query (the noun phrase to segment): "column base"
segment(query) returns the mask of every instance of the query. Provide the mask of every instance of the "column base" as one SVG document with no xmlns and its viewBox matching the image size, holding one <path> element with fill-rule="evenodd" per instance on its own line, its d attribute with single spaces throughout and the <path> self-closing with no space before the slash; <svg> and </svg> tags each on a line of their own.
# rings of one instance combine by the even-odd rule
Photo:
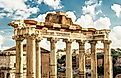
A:
<svg viewBox="0 0 121 78">
<path fill-rule="evenodd" d="M 23 73 L 16 73 L 16 78 L 23 78 Z"/>
<path fill-rule="evenodd" d="M 28 78 L 37 78 L 33 75 L 29 75 L 29 76 L 26 77 Z"/>
<path fill-rule="evenodd" d="M 57 75 L 50 75 L 50 78 L 57 78 Z"/>
<path fill-rule="evenodd" d="M 79 71 L 79 77 L 82 78 L 86 78 L 86 73 L 85 75 L 84 71 Z"/>
</svg>

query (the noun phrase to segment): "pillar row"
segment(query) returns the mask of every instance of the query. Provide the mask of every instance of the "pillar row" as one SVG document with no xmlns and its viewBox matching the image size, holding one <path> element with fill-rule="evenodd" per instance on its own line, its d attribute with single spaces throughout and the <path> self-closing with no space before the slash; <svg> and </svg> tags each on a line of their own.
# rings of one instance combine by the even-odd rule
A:
<svg viewBox="0 0 121 78">
<path fill-rule="evenodd" d="M 22 36 L 17 36 L 15 37 L 16 43 L 16 73 L 15 77 L 18 78 L 23 78 L 23 43 L 22 43 L 24 39 Z"/>
<path fill-rule="evenodd" d="M 89 42 L 91 45 L 91 78 L 97 78 L 97 61 L 96 48 L 96 43 L 98 42 L 93 40 Z"/>
<path fill-rule="evenodd" d="M 36 39 L 34 35 L 28 35 L 27 38 L 27 52 L 26 56 L 27 60 L 27 78 L 36 78 L 36 58 L 35 45 L 35 41 Z"/>
<path fill-rule="evenodd" d="M 79 72 L 80 78 L 86 78 L 86 74 L 85 65 L 85 42 L 83 41 L 79 40 L 77 41 L 79 44 Z"/>
<path fill-rule="evenodd" d="M 72 40 L 65 39 L 64 42 L 66 42 L 66 78 L 73 78 L 72 63 L 72 53 L 71 48 Z"/>
<path fill-rule="evenodd" d="M 103 41 L 104 47 L 104 78 L 113 78 L 113 77 L 112 70 L 113 72 L 112 67 L 112 58 L 110 49 L 110 45 L 111 41 L 109 40 L 105 40 Z"/>
</svg>

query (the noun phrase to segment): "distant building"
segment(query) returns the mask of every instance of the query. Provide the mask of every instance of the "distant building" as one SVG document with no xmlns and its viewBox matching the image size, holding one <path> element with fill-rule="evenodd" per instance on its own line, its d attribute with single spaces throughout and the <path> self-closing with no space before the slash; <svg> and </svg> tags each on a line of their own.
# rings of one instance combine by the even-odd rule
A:
<svg viewBox="0 0 121 78">
<path fill-rule="evenodd" d="M 121 56 L 117 57 L 117 59 L 115 65 L 116 66 L 121 66 Z"/>
<path fill-rule="evenodd" d="M 103 51 L 104 53 L 103 48 L 97 48 L 96 51 L 97 55 L 102 54 L 103 56 Z M 97 63 L 98 67 L 99 66 L 103 64 L 103 59 L 102 58 L 98 58 Z M 86 61 L 87 66 L 88 65 L 91 64 L 91 61 L 89 56 L 85 58 L 88 59 Z M 86 50 L 86 54 L 91 55 L 91 51 L 90 48 Z"/>
<path fill-rule="evenodd" d="M 15 74 L 16 68 L 15 69 L 16 65 L 16 49 L 17 48 L 14 47 L 10 48 L 6 50 L 5 50 L 2 52 L 0 52 L 0 78 L 15 78 Z M 42 62 L 41 60 L 42 66 L 41 65 L 42 72 L 42 78 L 49 78 L 49 65 L 50 61 L 49 57 L 50 53 L 49 51 L 42 48 L 41 49 L 41 54 L 42 52 L 41 56 Z M 26 45 L 23 46 L 24 50 L 23 57 L 24 55 L 23 60 L 23 65 L 24 73 L 23 71 L 24 78 L 26 78 Z"/>
</svg>

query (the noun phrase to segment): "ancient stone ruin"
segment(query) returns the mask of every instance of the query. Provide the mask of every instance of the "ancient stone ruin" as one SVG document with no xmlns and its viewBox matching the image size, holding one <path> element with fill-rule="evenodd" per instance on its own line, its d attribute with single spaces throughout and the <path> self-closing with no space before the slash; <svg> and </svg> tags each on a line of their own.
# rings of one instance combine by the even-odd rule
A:
<svg viewBox="0 0 121 78">
<path fill-rule="evenodd" d="M 56 47 L 55 45 L 59 39 L 63 39 L 63 40 L 66 44 L 66 78 L 73 78 L 72 69 L 72 60 L 71 47 L 71 43 L 75 40 L 78 42 L 79 46 L 79 64 L 80 78 L 86 78 L 85 64 L 85 42 L 89 42 L 91 46 L 91 78 L 97 78 L 97 64 L 96 49 L 96 45 L 97 41 L 101 41 L 104 45 L 104 78 L 112 78 L 112 65 L 110 48 L 110 44 L 111 42 L 108 37 L 110 30 L 107 29 L 97 30 L 94 28 L 83 28 L 79 25 L 73 23 L 71 18 L 70 18 L 63 12 L 57 12 L 55 13 L 48 13 L 45 19 L 45 22 L 38 21 L 32 20 L 20 20 L 12 21 L 9 25 L 13 27 L 14 27 L 14 34 L 13 38 L 16 42 L 16 78 L 23 78 L 23 74 L 22 76 L 23 70 L 23 49 L 22 45 L 23 46 L 22 42 L 26 39 L 26 43 L 27 47 L 26 46 L 27 52 L 27 73 L 26 78 L 41 78 L 41 67 L 40 69 L 41 63 L 41 59 L 40 58 L 41 52 L 39 43 L 40 43 L 43 38 L 47 38 L 48 41 L 50 41 L 50 48 L 51 46 L 50 55 L 50 78 L 57 78 L 57 62 L 55 49 Z"/>
</svg>

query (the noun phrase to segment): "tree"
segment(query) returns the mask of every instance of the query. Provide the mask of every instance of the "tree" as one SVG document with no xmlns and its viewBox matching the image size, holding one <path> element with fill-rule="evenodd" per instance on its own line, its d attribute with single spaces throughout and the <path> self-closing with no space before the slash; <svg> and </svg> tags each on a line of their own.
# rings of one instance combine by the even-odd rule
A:
<svg viewBox="0 0 121 78">
<path fill-rule="evenodd" d="M 113 78 L 115 78 L 116 75 L 121 73 L 121 67 L 119 66 L 115 66 L 115 64 L 117 60 L 118 57 L 121 56 L 121 49 L 119 48 L 115 49 L 111 49 L 112 56 L 113 68 Z"/>
<path fill-rule="evenodd" d="M 121 56 L 121 49 L 119 48 L 115 49 L 111 49 L 111 53 L 113 65 L 112 64 L 113 68 L 113 78 L 115 78 L 116 75 L 120 73 L 121 73 L 121 67 L 119 66 L 115 66 L 115 64 L 117 60 L 118 57 Z M 100 76 L 104 74 L 104 66 L 99 66 L 97 67 L 98 71 L 98 75 Z M 105 56 L 101 53 L 98 53 L 97 55 L 97 59 L 103 59 L 104 57 Z"/>
<path fill-rule="evenodd" d="M 104 75 L 104 67 L 102 66 L 98 66 L 97 68 L 98 72 L 98 76 L 100 76 Z"/>
<path fill-rule="evenodd" d="M 60 58 L 62 59 L 57 59 L 57 62 L 60 64 L 64 64 L 66 59 L 66 55 L 64 55 Z"/>
</svg>

